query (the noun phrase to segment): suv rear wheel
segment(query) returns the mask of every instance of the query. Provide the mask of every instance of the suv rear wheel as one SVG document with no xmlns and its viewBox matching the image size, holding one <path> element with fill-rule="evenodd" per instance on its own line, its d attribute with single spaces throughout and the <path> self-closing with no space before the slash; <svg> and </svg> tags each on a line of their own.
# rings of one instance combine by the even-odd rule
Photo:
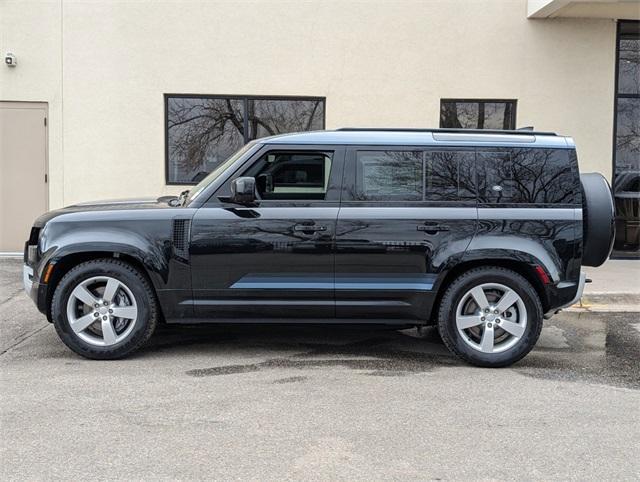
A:
<svg viewBox="0 0 640 482">
<path fill-rule="evenodd" d="M 523 358 L 534 346 L 540 334 L 543 322 L 543 311 L 537 292 L 525 278 L 510 270 L 497 267 L 484 267 L 470 270 L 456 279 L 448 288 L 441 302 L 438 323 L 439 332 L 445 344 L 454 354 L 475 365 L 489 367 L 500 367 L 509 365 Z"/>
<path fill-rule="evenodd" d="M 123 357 L 140 347 L 153 334 L 157 321 L 157 309 L 155 296 L 146 277 L 131 265 L 116 259 L 101 259 L 85 262 L 75 267 L 64 276 L 56 288 L 52 302 L 52 314 L 56 331 L 63 342 L 76 353 L 91 359 L 115 359 Z"/>
</svg>

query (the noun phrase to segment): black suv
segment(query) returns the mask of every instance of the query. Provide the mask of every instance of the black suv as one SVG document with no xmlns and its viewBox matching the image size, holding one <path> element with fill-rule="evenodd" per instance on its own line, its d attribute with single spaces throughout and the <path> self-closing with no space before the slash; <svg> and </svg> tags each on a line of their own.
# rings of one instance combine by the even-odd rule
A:
<svg viewBox="0 0 640 482">
<path fill-rule="evenodd" d="M 250 143 L 180 197 L 82 204 L 47 213 L 36 221 L 25 247 L 24 279 L 26 290 L 56 329 L 64 344 L 89 359 L 121 358 L 139 347 L 151 336 L 158 323 L 359 323 L 409 326 L 437 325 L 446 347 L 465 360 L 481 366 L 506 366 L 524 357 L 537 342 L 544 319 L 579 300 L 585 281 L 580 265 L 599 266 L 609 257 L 614 237 L 613 201 L 608 183 L 599 173 L 580 176 L 573 139 L 549 133 L 514 131 L 344 129 L 267 137 Z"/>
</svg>

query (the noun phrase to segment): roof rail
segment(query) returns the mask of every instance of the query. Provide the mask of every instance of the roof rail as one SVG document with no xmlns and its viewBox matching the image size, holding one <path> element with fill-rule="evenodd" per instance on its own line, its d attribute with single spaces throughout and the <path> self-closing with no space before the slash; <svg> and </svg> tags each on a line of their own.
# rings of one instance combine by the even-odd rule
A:
<svg viewBox="0 0 640 482">
<path fill-rule="evenodd" d="M 557 136 L 556 132 L 548 132 L 528 130 L 509 130 L 487 129 L 473 129 L 451 128 L 362 128 L 344 127 L 335 129 L 337 131 L 343 131 L 354 132 L 363 131 L 386 132 L 425 132 L 448 133 L 473 134 L 491 134 L 514 135 L 538 135 Z"/>
</svg>

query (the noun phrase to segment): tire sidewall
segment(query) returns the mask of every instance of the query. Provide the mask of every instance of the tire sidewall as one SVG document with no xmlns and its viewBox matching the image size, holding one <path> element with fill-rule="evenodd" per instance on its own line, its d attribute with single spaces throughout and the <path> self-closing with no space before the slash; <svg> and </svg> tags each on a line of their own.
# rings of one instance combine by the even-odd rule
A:
<svg viewBox="0 0 640 482">
<path fill-rule="evenodd" d="M 524 278 L 517 274 L 508 270 L 487 268 L 473 271 L 457 279 L 451 286 L 444 297 L 439 316 L 439 328 L 442 338 L 455 353 L 468 361 L 477 365 L 491 367 L 507 366 L 519 360 L 531 351 L 537 341 L 542 327 L 543 313 L 537 292 Z M 488 354 L 476 350 L 467 344 L 458 331 L 456 324 L 456 312 L 458 304 L 464 295 L 474 287 L 486 283 L 499 283 L 515 291 L 523 301 L 527 314 L 527 325 L 523 336 L 516 345 L 500 353 Z"/>
<path fill-rule="evenodd" d="M 106 359 L 120 358 L 134 350 L 146 340 L 152 314 L 151 306 L 148 289 L 145 285 L 146 281 L 140 274 L 130 268 L 106 260 L 104 261 L 93 261 L 81 264 L 65 275 L 58 285 L 53 297 L 51 311 L 54 325 L 59 336 L 66 345 L 80 355 L 91 358 Z M 104 347 L 92 345 L 83 340 L 72 330 L 67 315 L 67 303 L 72 292 L 79 283 L 96 276 L 107 276 L 112 277 L 125 284 L 131 291 L 135 299 L 138 310 L 136 324 L 128 337 L 114 345 Z"/>
</svg>

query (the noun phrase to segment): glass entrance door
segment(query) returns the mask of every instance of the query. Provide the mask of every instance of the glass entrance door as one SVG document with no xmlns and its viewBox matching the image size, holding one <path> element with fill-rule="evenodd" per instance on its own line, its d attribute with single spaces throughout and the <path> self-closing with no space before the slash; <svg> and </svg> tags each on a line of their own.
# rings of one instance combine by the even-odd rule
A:
<svg viewBox="0 0 640 482">
<path fill-rule="evenodd" d="M 617 39 L 616 86 L 615 104 L 613 186 L 616 209 L 616 224 L 617 232 L 615 246 L 616 254 L 640 256 L 640 21 L 622 21 L 618 23 Z"/>
</svg>

